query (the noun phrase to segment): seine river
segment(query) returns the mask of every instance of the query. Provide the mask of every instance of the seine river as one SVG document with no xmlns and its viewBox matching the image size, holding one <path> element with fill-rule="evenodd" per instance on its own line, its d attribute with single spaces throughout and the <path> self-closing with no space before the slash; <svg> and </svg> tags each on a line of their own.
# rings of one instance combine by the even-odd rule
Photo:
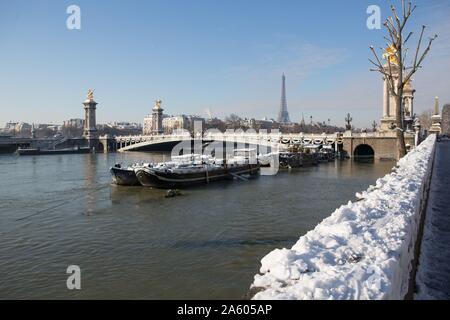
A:
<svg viewBox="0 0 450 320">
<path fill-rule="evenodd" d="M 109 167 L 118 162 L 161 160 L 168 157 L 162 154 L 131 153 L 127 154 L 65 155 L 28 157 L 0 156 L 0 299 L 238 299 L 243 298 L 260 266 L 260 260 L 273 249 L 292 246 L 299 238 L 329 215 L 339 206 L 355 198 L 354 193 L 363 190 L 393 168 L 394 162 L 359 163 L 350 161 L 339 161 L 314 167 L 282 172 L 276 176 L 262 176 L 246 182 L 240 181 L 219 182 L 182 191 L 183 196 L 167 199 L 164 191 L 137 187 L 118 187 L 110 184 Z M 78 265 L 81 269 L 81 290 L 68 290 L 66 286 L 68 265 Z"/>
</svg>

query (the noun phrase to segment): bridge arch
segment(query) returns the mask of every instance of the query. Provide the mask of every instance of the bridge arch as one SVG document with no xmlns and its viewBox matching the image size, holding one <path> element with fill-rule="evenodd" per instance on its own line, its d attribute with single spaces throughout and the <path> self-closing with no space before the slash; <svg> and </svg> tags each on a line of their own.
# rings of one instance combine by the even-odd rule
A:
<svg viewBox="0 0 450 320">
<path fill-rule="evenodd" d="M 359 144 L 359 145 L 355 147 L 353 154 L 355 158 L 374 158 L 375 156 L 375 151 L 373 147 L 371 145 L 367 144 Z"/>
<path fill-rule="evenodd" d="M 114 138 L 117 151 L 121 152 L 130 151 L 148 151 L 151 149 L 157 150 L 164 146 L 171 149 L 180 142 L 185 141 L 196 141 L 201 140 L 202 144 L 214 142 L 231 143 L 253 147 L 255 146 L 263 148 L 262 153 L 272 150 L 281 146 L 283 140 L 296 144 L 303 142 L 310 141 L 307 143 L 324 144 L 332 145 L 336 140 L 336 134 L 306 135 L 302 133 L 298 134 L 281 135 L 277 133 L 272 134 L 262 133 L 220 133 L 222 132 L 215 133 L 207 132 L 200 138 L 194 138 L 189 135 L 164 135 L 142 136 L 117 136 Z"/>
</svg>

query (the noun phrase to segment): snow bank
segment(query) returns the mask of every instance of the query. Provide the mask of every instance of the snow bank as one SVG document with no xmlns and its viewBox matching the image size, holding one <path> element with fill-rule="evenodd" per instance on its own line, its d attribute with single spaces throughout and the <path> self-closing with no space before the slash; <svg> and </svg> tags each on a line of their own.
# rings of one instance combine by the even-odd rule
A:
<svg viewBox="0 0 450 320">
<path fill-rule="evenodd" d="M 360 201 L 342 206 L 315 228 L 304 236 L 290 249 L 274 250 L 261 260 L 260 275 L 255 276 L 251 291 L 258 291 L 254 299 L 403 299 L 408 290 L 409 278 L 420 219 L 420 209 L 425 186 L 429 176 L 436 135 L 432 135 L 413 151 L 399 161 L 393 172 L 377 180 L 376 185 L 361 193 L 355 194 Z"/>
</svg>

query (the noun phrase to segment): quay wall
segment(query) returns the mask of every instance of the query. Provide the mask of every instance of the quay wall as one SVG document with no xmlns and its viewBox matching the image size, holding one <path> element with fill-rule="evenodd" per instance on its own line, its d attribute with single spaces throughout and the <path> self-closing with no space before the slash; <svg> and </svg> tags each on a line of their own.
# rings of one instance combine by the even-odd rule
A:
<svg viewBox="0 0 450 320">
<path fill-rule="evenodd" d="M 331 216 L 320 223 L 316 228 L 300 238 L 298 242 L 290 249 L 276 249 L 261 260 L 260 274 L 256 275 L 250 289 L 251 294 L 255 300 L 276 299 L 324 300 L 328 299 L 345 300 L 396 300 L 405 299 L 410 289 L 417 243 L 429 186 L 435 147 L 436 135 L 431 135 L 416 148 L 399 161 L 391 173 L 377 180 L 376 184 L 364 192 L 355 194 L 359 201 L 351 202 L 338 208 Z"/>
<path fill-rule="evenodd" d="M 19 148 L 19 147 L 24 148 L 30 147 L 31 143 L 31 139 L 25 138 L 8 138 L 0 137 L 0 154 L 13 153 Z"/>
<path fill-rule="evenodd" d="M 355 153 L 356 148 L 361 145 L 368 145 L 373 149 L 374 153 L 374 158 L 379 160 L 388 159 L 397 159 L 397 139 L 395 135 L 375 136 L 373 137 L 354 134 L 353 136 L 343 137 L 343 150 L 352 158 L 356 156 Z M 405 137 L 405 143 L 411 146 L 415 146 L 415 139 L 414 135 L 406 134 Z"/>
<path fill-rule="evenodd" d="M 442 134 L 450 137 L 450 104 L 446 104 L 443 108 L 442 115 Z"/>
</svg>

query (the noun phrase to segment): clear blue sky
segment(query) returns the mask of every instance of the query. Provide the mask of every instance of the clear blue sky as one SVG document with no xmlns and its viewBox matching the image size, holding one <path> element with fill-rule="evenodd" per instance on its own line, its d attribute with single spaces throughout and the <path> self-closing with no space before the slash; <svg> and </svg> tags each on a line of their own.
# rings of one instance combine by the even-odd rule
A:
<svg viewBox="0 0 450 320">
<path fill-rule="evenodd" d="M 389 12 L 386 0 L 305 1 L 299 0 L 206 0 L 96 1 L 74 0 L 70 1 L 44 0 L 24 1 L 0 0 L 0 127 L 9 120 L 42 123 L 60 123 L 65 119 L 83 117 L 82 104 L 88 88 L 94 88 L 98 105 L 97 122 L 122 121 L 142 122 L 144 116 L 149 113 L 155 99 L 162 99 L 167 114 L 197 114 L 205 116 L 208 108 L 214 116 L 223 117 L 233 112 L 245 117 L 275 118 L 279 106 L 281 73 L 286 72 L 288 106 L 292 120 L 299 121 L 303 113 L 307 119 L 311 114 L 316 121 L 330 118 L 333 123 L 343 125 L 346 112 L 351 112 L 357 126 L 367 126 L 381 116 L 382 90 L 380 75 L 369 72 L 369 44 L 383 45 L 383 31 L 371 31 L 366 28 L 367 6 L 371 4 L 381 5 L 383 19 Z M 415 77 L 416 97 L 416 112 L 432 107 L 436 94 L 445 102 L 450 102 L 448 76 L 450 68 L 450 0 L 417 0 L 418 8 L 410 25 L 412 30 L 419 31 L 422 23 L 429 25 L 429 34 L 439 32 L 439 38 L 424 67 Z M 66 25 L 66 9 L 71 3 L 81 7 L 81 30 L 67 30 Z"/>
</svg>

